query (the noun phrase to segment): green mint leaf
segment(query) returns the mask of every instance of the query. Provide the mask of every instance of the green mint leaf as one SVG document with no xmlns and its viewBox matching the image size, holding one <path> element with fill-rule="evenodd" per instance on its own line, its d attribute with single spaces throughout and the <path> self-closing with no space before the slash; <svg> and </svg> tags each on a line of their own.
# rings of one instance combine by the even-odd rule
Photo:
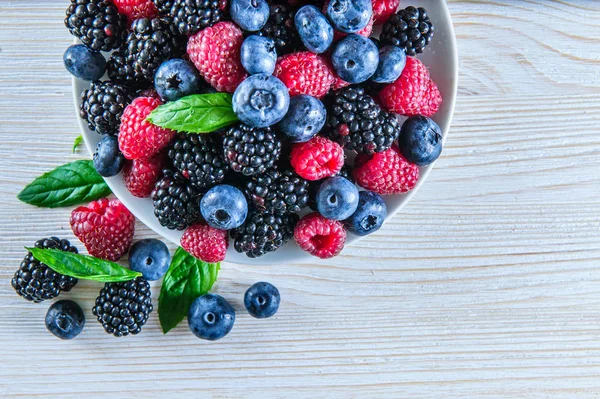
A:
<svg viewBox="0 0 600 399">
<path fill-rule="evenodd" d="M 89 256 L 53 249 L 25 248 L 32 253 L 35 259 L 45 264 L 58 273 L 76 278 L 101 282 L 123 282 L 131 280 L 141 275 L 141 273 L 127 269 L 116 263 Z"/>
<path fill-rule="evenodd" d="M 219 129 L 230 125 L 239 120 L 232 109 L 232 96 L 227 93 L 211 93 L 209 94 L 203 94 L 191 95 L 172 102 L 167 103 L 158 107 L 148 116 L 147 120 L 154 125 L 165 128 L 182 132 L 195 133 L 209 133 Z"/>
<path fill-rule="evenodd" d="M 72 151 L 74 154 L 78 146 L 82 143 L 83 139 L 84 138 L 80 135 L 74 140 L 73 149 L 72 147 Z"/>
<path fill-rule="evenodd" d="M 37 178 L 20 192 L 17 197 L 20 201 L 40 207 L 54 208 L 74 205 L 99 199 L 107 196 L 112 192 L 103 179 L 96 171 L 91 160 L 80 160 L 63 165 Z"/>
<path fill-rule="evenodd" d="M 196 298 L 209 292 L 213 285 L 216 281 L 220 267 L 220 263 L 213 264 L 204 262 L 192 256 L 180 247 L 174 254 L 170 267 L 164 278 L 158 302 L 158 314 L 162 330 L 165 334 L 173 328 L 186 317 L 192 303 Z"/>
</svg>

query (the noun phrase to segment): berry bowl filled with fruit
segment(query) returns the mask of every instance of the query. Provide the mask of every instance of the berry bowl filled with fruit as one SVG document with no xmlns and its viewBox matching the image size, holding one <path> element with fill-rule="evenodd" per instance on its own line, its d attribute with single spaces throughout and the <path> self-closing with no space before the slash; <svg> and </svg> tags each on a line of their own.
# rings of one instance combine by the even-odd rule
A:
<svg viewBox="0 0 600 399">
<path fill-rule="evenodd" d="M 150 228 L 204 262 L 274 263 L 299 261 L 308 257 L 332 258 L 353 242 L 378 230 L 388 218 L 397 213 L 424 181 L 441 152 L 452 119 L 457 83 L 457 55 L 453 29 L 445 2 L 437 0 L 406 1 L 392 0 L 72 0 L 64 22 L 77 41 L 64 54 L 65 67 L 74 75 L 73 89 L 84 141 L 93 157 L 94 167 L 125 207 Z"/>
</svg>

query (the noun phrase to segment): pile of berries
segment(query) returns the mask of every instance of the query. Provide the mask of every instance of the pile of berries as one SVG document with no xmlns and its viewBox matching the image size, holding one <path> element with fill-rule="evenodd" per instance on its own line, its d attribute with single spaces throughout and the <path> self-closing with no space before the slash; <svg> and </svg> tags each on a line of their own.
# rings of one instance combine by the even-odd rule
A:
<svg viewBox="0 0 600 399">
<path fill-rule="evenodd" d="M 407 193 L 417 185 L 420 168 L 437 160 L 442 148 L 442 131 L 431 118 L 441 106 L 442 98 L 425 65 L 417 57 L 434 38 L 434 27 L 426 10 L 410 6 L 399 11 L 399 0 L 319 0 L 307 2 L 284 0 L 71 0 L 64 23 L 83 44 L 70 47 L 64 57 L 66 68 L 76 77 L 93 82 L 82 95 L 81 115 L 92 129 L 105 136 L 94 154 L 94 164 L 101 175 L 108 177 L 120 174 L 132 195 L 153 200 L 155 217 L 165 228 L 184 230 L 180 245 L 193 255 L 207 262 L 223 261 L 230 239 L 235 250 L 253 258 L 275 251 L 292 239 L 305 251 L 324 259 L 341 253 L 347 232 L 365 236 L 380 228 L 388 212 L 382 196 Z M 151 124 L 147 118 L 159 106 L 192 95 L 216 92 L 232 93 L 232 109 L 240 122 L 211 133 L 178 132 Z M 382 25 L 380 37 L 371 37 L 374 25 Z M 106 60 L 100 51 L 113 52 Z M 100 300 L 97 309 L 108 306 Z M 117 257 L 117 251 L 103 256 Z"/>
</svg>

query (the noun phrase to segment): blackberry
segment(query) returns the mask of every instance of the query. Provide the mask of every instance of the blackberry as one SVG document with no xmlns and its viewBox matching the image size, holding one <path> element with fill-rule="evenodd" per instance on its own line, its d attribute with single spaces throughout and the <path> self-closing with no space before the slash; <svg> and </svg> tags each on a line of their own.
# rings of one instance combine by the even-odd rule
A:
<svg viewBox="0 0 600 399">
<path fill-rule="evenodd" d="M 160 14 L 165 16 L 169 15 L 172 7 L 175 1 L 176 0 L 152 0 L 157 8 Z"/>
<path fill-rule="evenodd" d="M 257 258 L 267 253 L 275 251 L 293 237 L 294 228 L 299 219 L 298 215 L 294 214 L 286 214 L 278 215 L 274 213 L 266 211 L 266 212 L 255 211 L 247 217 L 245 224 L 240 227 L 231 231 L 230 235 L 234 240 L 234 247 L 237 252 L 244 253 L 251 258 Z"/>
<path fill-rule="evenodd" d="M 275 169 L 270 169 L 263 174 L 255 176 L 246 182 L 245 193 L 258 209 L 272 211 L 279 214 L 284 213 L 298 213 L 307 205 L 309 194 L 309 182 L 299 176 L 291 170 L 287 170 L 280 172 Z"/>
<path fill-rule="evenodd" d="M 62 291 L 69 292 L 77 283 L 78 279 L 57 273 L 45 264 L 40 262 L 34 258 L 31 252 L 28 252 L 21 263 L 20 267 L 15 273 L 11 281 L 11 285 L 19 295 L 28 300 L 37 303 L 57 297 Z M 34 246 L 35 248 L 48 249 L 58 249 L 67 252 L 78 253 L 77 248 L 71 245 L 68 240 L 55 237 L 38 240 Z"/>
<path fill-rule="evenodd" d="M 216 23 L 222 19 L 223 14 L 220 8 L 220 4 L 221 0 L 174 0 L 170 13 L 173 19 L 174 24 L 182 35 L 192 35 L 199 31 Z"/>
<path fill-rule="evenodd" d="M 203 194 L 200 189 L 193 185 L 178 172 L 167 169 L 163 171 L 164 175 L 156 184 L 152 194 L 152 198 L 154 206 L 154 213 L 161 225 L 172 230 L 182 230 L 200 221 L 201 219 L 199 204 Z"/>
<path fill-rule="evenodd" d="M 124 42 L 127 35 L 127 20 L 126 16 L 119 14 L 115 5 L 110 0 L 72 0 L 66 11 L 65 25 L 73 36 L 77 37 L 81 42 L 92 50 L 97 51 L 110 51 L 119 48 Z"/>
<path fill-rule="evenodd" d="M 327 109 L 328 117 L 326 133 L 332 140 L 336 141 L 347 149 L 370 154 L 387 150 L 398 136 L 400 128 L 397 118 L 393 114 L 389 114 L 376 104 L 373 98 L 365 93 L 365 88 L 352 86 L 337 91 L 327 99 Z"/>
<path fill-rule="evenodd" d="M 174 167 L 193 184 L 199 187 L 208 187 L 222 182 L 229 168 L 223 158 L 223 154 L 220 137 L 212 134 L 203 134 L 205 135 L 180 133 L 174 140 L 168 151 L 168 154 L 173 163 Z"/>
<path fill-rule="evenodd" d="M 254 128 L 243 124 L 239 124 L 230 128 L 224 133 L 223 140 L 223 148 L 225 160 L 229 165 L 233 171 L 249 176 L 264 173 L 267 169 L 272 168 L 274 164 L 279 158 L 281 151 L 281 142 L 270 127 L 264 128 Z"/>
<path fill-rule="evenodd" d="M 418 8 L 410 6 L 395 14 L 384 24 L 380 38 L 382 45 L 394 45 L 404 49 L 407 55 L 412 56 L 422 53 L 427 45 L 432 41 L 435 29 L 425 9 L 421 7 Z"/>
<path fill-rule="evenodd" d="M 90 129 L 102 134 L 117 135 L 119 131 L 121 117 L 124 110 L 131 101 L 131 95 L 126 87 L 116 83 L 96 81 L 91 84 L 90 88 L 82 93 L 82 103 L 80 109 L 80 114 L 81 118 L 87 121 Z"/>
<path fill-rule="evenodd" d="M 99 296 L 96 298 L 95 305 L 92 310 L 93 314 L 102 325 L 106 333 L 119 337 L 138 334 L 148 319 L 150 313 L 153 309 L 151 298 L 151 292 L 149 283 L 143 277 L 138 277 L 134 279 L 126 282 L 120 282 L 106 283 L 104 287 L 100 290 Z"/>
<path fill-rule="evenodd" d="M 125 45 L 120 50 L 113 53 L 107 64 L 108 74 L 111 80 L 133 87 L 143 89 L 149 87 L 153 81 L 156 70 L 165 60 L 178 57 L 185 52 L 185 39 L 179 33 L 169 18 L 164 17 L 153 19 L 139 19 L 133 22 L 131 32 L 128 36 Z"/>
<path fill-rule="evenodd" d="M 278 56 L 293 52 L 304 47 L 295 26 L 294 21 L 295 11 L 292 7 L 286 4 L 272 4 L 270 7 L 270 16 L 266 24 L 258 34 L 262 36 L 268 37 L 274 40 Z"/>
</svg>

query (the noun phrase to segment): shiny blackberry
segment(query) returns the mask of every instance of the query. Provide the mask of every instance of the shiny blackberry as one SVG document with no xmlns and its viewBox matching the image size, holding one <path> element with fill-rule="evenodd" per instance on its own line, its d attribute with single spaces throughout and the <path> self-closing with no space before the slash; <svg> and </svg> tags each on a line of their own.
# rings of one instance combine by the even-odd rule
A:
<svg viewBox="0 0 600 399">
<path fill-rule="evenodd" d="M 15 273 L 11 281 L 11 285 L 19 295 L 28 300 L 37 303 L 57 297 L 62 291 L 69 292 L 77 283 L 78 279 L 57 273 L 45 264 L 40 262 L 34 258 L 31 252 L 28 252 L 21 263 L 19 268 Z M 77 247 L 72 246 L 68 240 L 55 237 L 38 240 L 34 246 L 35 248 L 48 249 L 57 249 L 67 252 L 78 253 Z"/>
<path fill-rule="evenodd" d="M 175 1 L 176 0 L 153 0 L 154 3 L 158 10 L 160 14 L 165 16 L 169 15 L 172 7 Z"/>
<path fill-rule="evenodd" d="M 216 23 L 222 19 L 223 14 L 220 8 L 220 0 L 174 0 L 170 13 L 173 19 L 173 23 L 182 35 L 192 35 L 199 31 Z"/>
<path fill-rule="evenodd" d="M 207 187 L 220 183 L 225 179 L 226 173 L 229 169 L 223 158 L 222 144 L 219 136 L 214 134 L 192 134 L 180 133 L 174 140 L 168 151 L 168 155 L 172 161 L 174 167 L 193 184 L 199 187 Z"/>
<path fill-rule="evenodd" d="M 326 100 L 328 116 L 326 134 L 333 140 L 341 144 L 344 148 L 370 154 L 387 150 L 398 136 L 400 128 L 397 118 L 381 109 L 375 102 L 373 98 L 365 93 L 365 88 L 352 86 L 336 91 Z"/>
<path fill-rule="evenodd" d="M 234 247 L 237 252 L 244 253 L 251 258 L 256 258 L 275 251 L 293 237 L 294 228 L 299 219 L 298 215 L 294 214 L 286 214 L 280 215 L 270 212 L 253 211 L 247 218 L 245 223 L 239 228 L 233 230 L 229 233 L 234 240 Z"/>
<path fill-rule="evenodd" d="M 143 277 L 138 277 L 134 279 L 126 282 L 120 282 L 106 283 L 96 299 L 92 312 L 107 333 L 119 337 L 138 334 L 148 319 L 149 315 L 153 311 L 153 306 L 151 300 L 151 292 L 149 283 Z"/>
<path fill-rule="evenodd" d="M 131 27 L 132 31 L 128 36 L 125 44 L 120 50 L 113 53 L 107 64 L 108 74 L 111 80 L 133 87 L 142 89 L 150 86 L 153 81 L 156 70 L 164 61 L 181 56 L 185 51 L 185 38 L 180 35 L 170 18 L 163 17 L 150 20 L 145 18 L 134 21 Z"/>
<path fill-rule="evenodd" d="M 86 120 L 90 129 L 102 134 L 117 135 L 119 131 L 121 117 L 124 110 L 131 101 L 131 94 L 125 86 L 116 83 L 96 81 L 91 84 L 90 88 L 82 93 L 82 103 L 80 109 L 80 115 L 82 119 Z"/>
<path fill-rule="evenodd" d="M 414 56 L 423 52 L 425 48 L 433 39 L 435 28 L 428 15 L 427 11 L 421 7 L 418 8 L 410 6 L 389 17 L 391 18 L 384 24 L 380 38 L 382 45 L 394 45 L 404 49 L 407 55 Z"/>
<path fill-rule="evenodd" d="M 123 15 L 119 14 L 115 5 L 110 0 L 72 0 L 66 11 L 65 25 L 73 36 L 77 37 L 84 45 L 95 51 L 110 51 L 118 48 L 124 43 L 127 33 L 127 18 Z"/>
<path fill-rule="evenodd" d="M 172 230 L 182 230 L 200 221 L 201 217 L 199 206 L 203 193 L 180 173 L 166 168 L 163 176 L 156 184 L 151 196 L 153 201 L 154 209 L 154 213 L 161 225 Z"/>
<path fill-rule="evenodd" d="M 294 22 L 295 10 L 290 6 L 286 4 L 272 4 L 270 7 L 270 16 L 266 24 L 258 34 L 262 36 L 268 37 L 274 40 L 277 52 L 279 56 L 289 53 L 304 47 L 295 27 Z"/>
<path fill-rule="evenodd" d="M 287 170 L 280 172 L 275 169 L 270 169 L 264 173 L 253 177 L 245 183 L 245 194 L 254 204 L 258 209 L 272 211 L 279 214 L 284 213 L 299 213 L 307 204 L 309 196 L 309 182 L 299 176 L 291 170 Z"/>
<path fill-rule="evenodd" d="M 279 157 L 281 152 L 281 142 L 270 127 L 264 128 L 255 128 L 242 124 L 238 124 L 228 129 L 223 136 L 223 148 L 225 160 L 229 165 L 233 171 L 249 176 L 263 173 L 268 169 L 272 168 Z"/>
</svg>

